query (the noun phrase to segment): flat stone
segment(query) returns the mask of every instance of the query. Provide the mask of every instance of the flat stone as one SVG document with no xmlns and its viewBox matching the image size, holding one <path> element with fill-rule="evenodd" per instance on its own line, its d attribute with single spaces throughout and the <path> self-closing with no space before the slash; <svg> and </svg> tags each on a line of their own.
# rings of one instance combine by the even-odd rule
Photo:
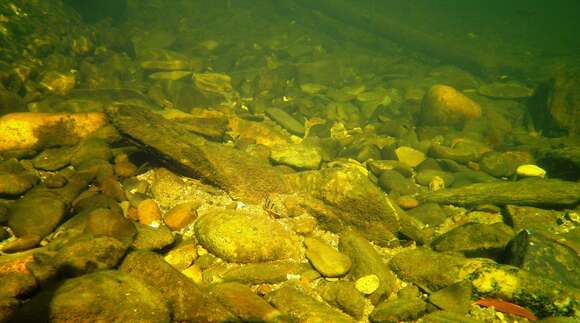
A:
<svg viewBox="0 0 580 323">
<path fill-rule="evenodd" d="M 271 219 L 263 213 L 254 213 L 238 210 L 217 210 L 210 212 L 197 219 L 195 226 L 196 236 L 201 244 L 212 253 L 229 262 L 246 263 L 270 261 L 294 258 L 299 255 L 299 247 L 298 236 L 284 228 L 281 224 Z"/>
<path fill-rule="evenodd" d="M 483 84 L 479 87 L 478 92 L 479 94 L 493 98 L 506 99 L 518 99 L 530 97 L 533 95 L 533 90 L 525 85 L 515 81 L 508 82 L 496 82 Z"/>
<path fill-rule="evenodd" d="M 304 244 L 306 247 L 306 256 L 315 268 L 325 277 L 337 277 L 345 275 L 350 270 L 352 263 L 349 257 L 339 252 L 322 241 L 308 237 L 304 239 Z"/>
<path fill-rule="evenodd" d="M 427 309 L 427 303 L 418 298 L 414 297 L 415 298 L 398 298 L 385 301 L 377 305 L 369 317 L 370 322 L 381 322 L 395 323 L 403 321 L 413 321 L 419 318 Z"/>
</svg>

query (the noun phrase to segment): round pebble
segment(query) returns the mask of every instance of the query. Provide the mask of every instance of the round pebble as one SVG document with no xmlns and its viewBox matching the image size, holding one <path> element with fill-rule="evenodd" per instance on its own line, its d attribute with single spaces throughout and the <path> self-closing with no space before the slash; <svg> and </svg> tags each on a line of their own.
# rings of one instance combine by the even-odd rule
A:
<svg viewBox="0 0 580 323">
<path fill-rule="evenodd" d="M 380 280 L 378 276 L 374 274 L 370 274 L 370 275 L 363 276 L 356 280 L 355 284 L 355 288 L 360 292 L 366 295 L 370 295 L 378 289 L 380 284 Z"/>
</svg>

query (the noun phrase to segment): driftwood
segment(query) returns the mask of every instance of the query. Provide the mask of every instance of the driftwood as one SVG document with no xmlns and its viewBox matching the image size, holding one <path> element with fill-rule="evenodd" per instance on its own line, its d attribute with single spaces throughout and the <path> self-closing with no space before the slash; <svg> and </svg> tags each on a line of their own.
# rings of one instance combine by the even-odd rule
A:
<svg viewBox="0 0 580 323">
<path fill-rule="evenodd" d="M 567 206 L 572 208 L 580 202 L 580 184 L 572 182 L 553 179 L 527 179 L 515 182 L 504 182 L 478 183 L 459 188 L 442 190 L 428 193 L 421 194 L 416 198 L 423 202 L 433 202 L 443 204 L 451 204 L 471 206 L 481 204 L 542 206 L 563 207 Z"/>
<path fill-rule="evenodd" d="M 352 2 L 344 0 L 319 0 L 315 1 L 303 0 L 282 0 L 278 3 L 286 9 L 293 3 L 298 6 L 294 11 L 295 15 L 300 15 L 300 6 L 302 11 L 315 10 L 322 14 L 336 19 L 347 25 L 355 26 L 370 33 L 375 33 L 402 46 L 418 51 L 437 58 L 443 61 L 461 66 L 474 72 L 489 75 L 508 72 L 522 73 L 525 67 L 518 58 L 498 53 L 492 55 L 488 52 L 465 46 L 459 42 L 447 40 L 415 29 L 390 19 L 384 15 L 373 15 Z"/>
</svg>

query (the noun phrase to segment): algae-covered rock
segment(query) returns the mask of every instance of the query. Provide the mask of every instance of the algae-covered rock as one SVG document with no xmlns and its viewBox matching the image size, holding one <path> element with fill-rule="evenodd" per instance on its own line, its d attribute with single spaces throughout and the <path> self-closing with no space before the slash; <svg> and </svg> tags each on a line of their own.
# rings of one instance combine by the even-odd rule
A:
<svg viewBox="0 0 580 323">
<path fill-rule="evenodd" d="M 267 295 L 267 300 L 280 310 L 295 316 L 301 321 L 338 322 L 336 323 L 349 322 L 356 322 L 351 317 L 315 299 L 296 288 L 292 286 L 285 286 Z"/>
<path fill-rule="evenodd" d="M 473 223 L 466 223 L 447 232 L 438 237 L 432 242 L 432 246 L 435 251 L 444 252 L 449 251 L 460 252 L 469 257 L 480 257 L 497 258 L 502 254 L 505 247 L 514 235 L 513 230 L 508 226 L 502 223 L 487 224 Z"/>
<path fill-rule="evenodd" d="M 441 289 L 433 293 L 429 297 L 429 302 L 441 309 L 448 311 L 463 314 L 467 314 L 472 304 L 471 296 L 472 294 L 472 287 L 470 281 L 462 281 Z"/>
<path fill-rule="evenodd" d="M 228 283 L 221 283 L 210 286 L 210 293 L 213 295 L 233 313 L 237 315 L 242 320 L 248 322 L 267 321 L 274 320 L 276 317 L 281 315 L 280 311 L 271 306 L 267 301 L 257 295 L 247 286 L 240 283 L 230 282 Z"/>
<path fill-rule="evenodd" d="M 95 321 L 110 322 L 136 322 L 141 321 L 170 322 L 171 313 L 162 294 L 153 287 L 128 274 L 112 270 L 110 271 L 102 271 L 67 280 L 54 290 L 46 289 L 31 301 L 21 308 L 15 320 L 22 322 L 38 322 L 42 321 L 63 322 Z"/>
<path fill-rule="evenodd" d="M 352 263 L 348 256 L 344 255 L 325 243 L 317 239 L 308 237 L 303 240 L 306 247 L 306 256 L 315 268 L 325 277 L 337 277 L 345 275 L 350 270 Z"/>
<path fill-rule="evenodd" d="M 506 249 L 505 262 L 544 277 L 555 281 L 567 286 L 572 286 L 576 288 L 580 288 L 580 275 L 576 272 L 580 266 L 580 259 L 577 253 L 572 249 L 538 232 L 529 230 L 523 230 L 510 241 Z"/>
<path fill-rule="evenodd" d="M 436 291 L 462 280 L 469 273 L 472 267 L 476 268 L 482 264 L 482 260 L 471 260 L 460 256 L 435 252 L 427 248 L 421 248 L 417 249 L 404 251 L 394 256 L 389 263 L 389 267 L 396 273 L 399 278 L 412 283 L 428 291 Z"/>
<path fill-rule="evenodd" d="M 365 297 L 357 290 L 352 282 L 342 281 L 336 281 L 334 282 L 324 282 L 319 285 L 317 289 L 318 292 L 323 299 L 330 304 L 342 310 L 359 321 L 363 316 L 366 304 Z"/>
<path fill-rule="evenodd" d="M 135 239 L 131 246 L 138 250 L 160 250 L 174 243 L 175 241 L 175 237 L 172 233 L 167 226 L 163 225 L 156 227 L 151 226 L 142 224 L 136 224 L 137 233 Z"/>
<path fill-rule="evenodd" d="M 385 322 L 394 323 L 402 321 L 412 321 L 417 319 L 427 310 L 427 304 L 421 299 L 415 297 L 413 298 L 398 298 L 391 300 L 384 301 L 376 306 L 368 319 L 372 322 Z"/>
<path fill-rule="evenodd" d="M 394 291 L 396 277 L 384 262 L 382 258 L 370 243 L 360 234 L 353 231 L 342 233 L 339 246 L 342 252 L 349 256 L 352 261 L 351 275 L 356 279 L 370 275 L 376 275 L 379 280 L 379 287 L 370 295 L 372 303 L 376 303 Z"/>
<path fill-rule="evenodd" d="M 172 267 L 172 266 L 163 260 L 163 257 L 152 252 L 146 251 L 136 251 L 129 254 L 124 260 L 120 267 L 120 271 L 142 280 L 156 290 L 159 291 L 168 304 L 174 321 L 207 322 L 222 322 L 236 318 L 214 298 L 199 287 L 191 280 Z"/>
<path fill-rule="evenodd" d="M 525 85 L 515 81 L 510 81 L 508 82 L 497 82 L 482 84 L 478 89 L 479 94 L 493 98 L 506 99 L 521 99 L 531 97 L 533 94 L 533 90 Z"/>
<path fill-rule="evenodd" d="M 266 214 L 254 212 L 226 210 L 216 210 L 202 216 L 196 221 L 195 228 L 196 235 L 200 243 L 211 252 L 229 262 L 244 263 L 271 261 L 298 257 L 300 253 L 298 238 L 295 234 L 287 230 L 279 223 L 269 218 Z"/>
<path fill-rule="evenodd" d="M 305 205 L 319 221 L 323 225 L 333 231 L 338 232 L 344 229 L 345 225 L 352 225 L 371 240 L 384 243 L 401 230 L 399 219 L 407 215 L 376 186 L 371 182 L 366 174 L 357 168 L 329 168 L 316 172 L 303 172 L 286 176 L 295 186 L 324 203 L 313 201 L 304 200 Z"/>
<path fill-rule="evenodd" d="M 506 300 L 528 308 L 534 312 L 538 317 L 553 316 L 571 316 L 578 315 L 580 308 L 580 290 L 570 286 L 560 284 L 546 278 L 542 275 L 537 275 L 516 267 L 505 265 L 488 264 L 485 266 L 479 267 L 467 277 L 472 283 L 474 293 L 480 297 L 494 298 Z"/>
<path fill-rule="evenodd" d="M 67 204 L 60 199 L 59 195 L 53 192 L 31 192 L 10 206 L 8 218 L 8 224 L 16 236 L 36 235 L 43 237 L 52 232 L 63 219 L 67 211 Z"/>
</svg>

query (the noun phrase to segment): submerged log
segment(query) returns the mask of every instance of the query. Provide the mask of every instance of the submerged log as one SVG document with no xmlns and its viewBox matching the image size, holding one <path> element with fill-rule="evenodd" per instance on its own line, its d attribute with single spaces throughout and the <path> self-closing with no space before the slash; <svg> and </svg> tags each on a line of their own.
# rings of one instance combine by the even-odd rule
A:
<svg viewBox="0 0 580 323">
<path fill-rule="evenodd" d="M 383 15 L 374 15 L 365 10 L 352 2 L 344 0 L 319 0 L 315 1 L 301 0 L 292 0 L 297 4 L 305 8 L 319 11 L 348 25 L 353 25 L 369 32 L 378 34 L 405 47 L 425 53 L 430 56 L 436 57 L 444 61 L 462 66 L 474 72 L 493 75 L 503 72 L 512 72 L 521 73 L 526 68 L 518 58 L 496 53 L 492 55 L 488 52 L 465 46 L 461 43 L 447 40 L 415 29 L 390 19 Z M 283 0 L 280 3 L 288 2 Z"/>
<path fill-rule="evenodd" d="M 567 206 L 572 207 L 580 203 L 580 183 L 571 182 L 553 179 L 536 179 L 527 179 L 514 182 L 504 182 L 478 183 L 459 188 L 449 189 L 417 195 L 417 199 L 423 202 L 432 202 L 444 204 L 469 205 L 488 204 L 505 205 L 509 204 L 516 205 L 541 206 L 547 206 L 562 207 Z"/>
</svg>

